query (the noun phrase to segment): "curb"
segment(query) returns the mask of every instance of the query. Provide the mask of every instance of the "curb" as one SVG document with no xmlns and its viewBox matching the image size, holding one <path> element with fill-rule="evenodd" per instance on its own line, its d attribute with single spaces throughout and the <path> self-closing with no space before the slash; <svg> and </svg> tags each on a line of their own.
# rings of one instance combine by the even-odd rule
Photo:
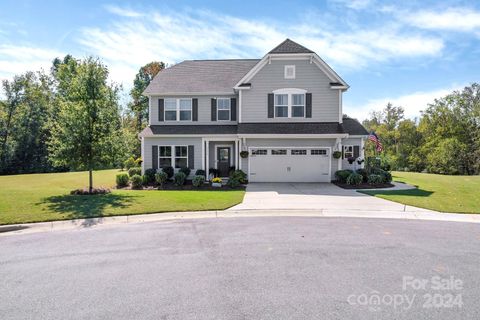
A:
<svg viewBox="0 0 480 320">
<path fill-rule="evenodd" d="M 184 212 L 176 212 L 132 215 L 94 218 L 58 221 L 34 223 L 0 226 L 0 237 L 4 236 L 66 230 L 78 230 L 101 227 L 115 226 L 126 224 L 194 219 L 217 218 L 267 217 L 334 217 L 388 219 L 417 220 L 473 223 L 480 223 L 480 214 L 443 213 L 439 213 L 431 211 L 387 211 L 336 210 L 330 209 L 292 210 L 288 209 L 262 210 L 245 210 L 206 211 Z"/>
</svg>

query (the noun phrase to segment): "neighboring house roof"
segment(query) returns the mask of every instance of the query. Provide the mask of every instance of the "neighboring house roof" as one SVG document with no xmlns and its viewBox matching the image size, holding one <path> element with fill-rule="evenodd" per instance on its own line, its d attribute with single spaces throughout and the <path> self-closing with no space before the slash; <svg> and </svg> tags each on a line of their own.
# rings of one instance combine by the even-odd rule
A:
<svg viewBox="0 0 480 320">
<path fill-rule="evenodd" d="M 314 52 L 291 40 L 287 38 L 287 39 L 280 44 L 269 52 L 269 54 L 283 54 L 302 53 L 314 53 Z"/>
<path fill-rule="evenodd" d="M 298 122 L 292 123 L 280 123 L 269 122 L 265 123 L 238 123 L 238 133 L 241 134 L 340 134 L 345 133 L 342 128 L 341 124 L 333 122 L 313 123 Z"/>
<path fill-rule="evenodd" d="M 261 60 L 257 59 L 233 59 L 231 60 L 187 60 L 159 72 L 151 82 L 144 92 L 145 95 L 176 93 L 234 93 L 233 88 L 239 80 L 255 66 Z"/>
<path fill-rule="evenodd" d="M 344 129 L 344 131 L 350 135 L 367 135 L 369 134 L 367 130 L 363 127 L 363 125 L 358 122 L 358 120 L 352 118 L 346 117 L 345 118 L 344 116 L 342 125 Z"/>
<path fill-rule="evenodd" d="M 150 125 L 143 130 L 139 135 L 141 137 L 146 137 L 156 135 L 161 135 L 184 134 L 188 135 L 197 134 L 201 135 L 206 134 L 237 134 L 237 125 Z"/>
</svg>

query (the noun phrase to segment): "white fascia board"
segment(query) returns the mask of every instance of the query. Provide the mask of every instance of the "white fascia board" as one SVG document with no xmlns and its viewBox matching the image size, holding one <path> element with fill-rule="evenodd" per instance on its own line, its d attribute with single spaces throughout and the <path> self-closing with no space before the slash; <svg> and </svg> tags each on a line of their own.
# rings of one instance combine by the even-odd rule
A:
<svg viewBox="0 0 480 320">
<path fill-rule="evenodd" d="M 211 96 L 216 96 L 235 95 L 235 93 L 232 88 L 232 92 L 170 92 L 154 93 L 145 95 L 149 97 L 154 96 L 206 96 L 204 95 Z"/>
<path fill-rule="evenodd" d="M 238 137 L 243 138 L 257 138 L 261 139 L 265 138 L 274 139 L 294 139 L 317 138 L 323 138 L 327 139 L 334 138 L 348 138 L 349 135 L 346 133 L 344 134 L 238 134 Z"/>
<path fill-rule="evenodd" d="M 157 135 L 153 135 L 145 136 L 142 137 L 147 139 L 152 138 L 170 138 L 174 137 L 176 138 L 180 137 L 185 138 L 193 137 L 198 138 L 212 139 L 219 138 L 224 138 L 235 139 L 239 137 L 235 134 L 234 135 L 230 134 L 218 134 L 214 135 L 196 134 L 161 134 Z"/>
<path fill-rule="evenodd" d="M 328 75 L 331 80 L 336 81 L 343 84 L 344 87 L 349 88 L 348 84 L 324 61 L 315 53 L 313 55 L 314 59 L 313 61 L 319 66 L 321 70 L 322 70 Z"/>
<path fill-rule="evenodd" d="M 368 138 L 368 135 L 349 135 L 349 138 Z"/>
<path fill-rule="evenodd" d="M 241 87 L 240 86 L 241 84 L 249 81 L 261 68 L 268 63 L 269 59 L 268 58 L 269 55 L 267 54 L 243 77 L 242 77 L 234 87 L 235 88 Z"/>
</svg>

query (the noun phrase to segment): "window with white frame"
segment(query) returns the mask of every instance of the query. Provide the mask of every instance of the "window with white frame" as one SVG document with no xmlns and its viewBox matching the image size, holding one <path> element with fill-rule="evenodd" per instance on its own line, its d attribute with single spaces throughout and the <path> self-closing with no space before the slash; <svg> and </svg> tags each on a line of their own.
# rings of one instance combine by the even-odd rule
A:
<svg viewBox="0 0 480 320">
<path fill-rule="evenodd" d="M 159 149 L 159 167 L 161 168 L 168 167 L 172 166 L 172 147 L 170 146 L 160 146 Z"/>
<path fill-rule="evenodd" d="M 295 79 L 295 65 L 286 65 L 284 68 L 284 78 L 287 79 Z"/>
<path fill-rule="evenodd" d="M 291 155 L 305 155 L 307 154 L 307 150 L 303 149 L 292 149 L 291 151 Z"/>
<path fill-rule="evenodd" d="M 325 149 L 312 149 L 311 151 L 311 155 L 327 155 L 327 150 Z"/>
<path fill-rule="evenodd" d="M 344 154 L 344 158 L 346 159 L 354 156 L 354 152 L 353 149 L 354 149 L 352 145 L 345 145 L 343 146 Z"/>
<path fill-rule="evenodd" d="M 287 150 L 285 149 L 272 149 L 271 152 L 272 155 L 285 155 L 287 154 Z"/>
<path fill-rule="evenodd" d="M 265 149 L 256 149 L 252 150 L 252 155 L 267 155 L 267 150 Z"/>
<path fill-rule="evenodd" d="M 167 98 L 164 102 L 164 110 L 165 116 L 164 114 L 165 121 L 192 121 L 192 99 L 188 98 L 178 98 L 180 99 L 172 98 Z"/>
<path fill-rule="evenodd" d="M 292 100 L 291 107 L 292 112 L 291 113 L 292 117 L 305 117 L 305 94 L 292 94 L 291 97 Z"/>
<path fill-rule="evenodd" d="M 230 98 L 217 98 L 217 120 L 224 121 L 229 121 L 231 118 L 231 102 Z"/>
<path fill-rule="evenodd" d="M 175 146 L 175 168 L 189 167 L 188 166 L 188 147 L 186 146 Z"/>
<path fill-rule="evenodd" d="M 274 99 L 275 105 L 274 103 L 275 111 L 275 117 L 288 117 L 289 112 L 288 111 L 289 108 L 288 103 L 288 94 L 275 94 Z"/>
</svg>

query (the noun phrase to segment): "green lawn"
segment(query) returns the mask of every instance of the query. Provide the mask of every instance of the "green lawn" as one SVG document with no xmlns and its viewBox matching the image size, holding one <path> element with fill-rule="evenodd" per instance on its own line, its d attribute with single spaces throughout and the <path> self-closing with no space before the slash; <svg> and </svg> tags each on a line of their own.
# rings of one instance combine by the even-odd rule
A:
<svg viewBox="0 0 480 320">
<path fill-rule="evenodd" d="M 417 190 L 394 191 L 364 191 L 364 193 L 372 195 L 389 200 L 418 207 L 430 209 L 443 212 L 470 213 L 480 213 L 480 176 L 452 176 L 422 173 L 402 172 L 393 172 L 393 180 L 407 183 L 418 186 Z"/>
<path fill-rule="evenodd" d="M 160 212 L 183 211 L 216 210 L 226 209 L 242 201 L 245 192 L 240 190 L 222 191 L 163 191 L 155 190 L 149 191 L 113 190 L 111 194 L 92 196 L 70 196 L 69 191 L 86 186 L 88 182 L 88 172 L 74 172 L 72 173 L 34 174 L 5 176 L 0 176 L 0 224 L 7 224 L 46 221 L 93 217 L 135 214 Z M 103 170 L 94 172 L 94 185 L 112 187 L 115 183 L 115 176 L 119 170 Z"/>
</svg>

